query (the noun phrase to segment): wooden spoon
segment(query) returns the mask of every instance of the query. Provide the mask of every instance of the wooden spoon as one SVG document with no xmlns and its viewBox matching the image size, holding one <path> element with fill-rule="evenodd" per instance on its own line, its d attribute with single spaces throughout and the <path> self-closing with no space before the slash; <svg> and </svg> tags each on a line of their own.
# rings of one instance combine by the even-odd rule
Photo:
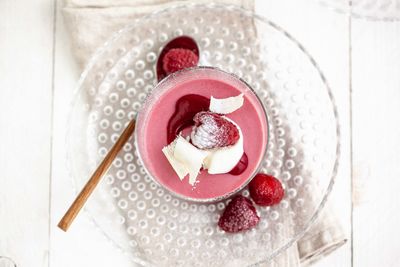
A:
<svg viewBox="0 0 400 267">
<path fill-rule="evenodd" d="M 101 178 L 107 171 L 120 150 L 128 140 L 132 134 L 135 128 L 135 120 L 131 120 L 130 122 L 109 152 L 107 154 L 77 197 L 76 198 L 68 210 L 58 224 L 58 227 L 64 231 L 67 231 L 70 226 L 77 215 L 82 208 L 93 191 L 101 179 Z"/>
<path fill-rule="evenodd" d="M 118 153 L 132 134 L 135 128 L 135 122 L 133 119 L 124 130 L 120 137 L 105 157 L 81 191 L 58 224 L 58 227 L 64 231 L 67 231 L 74 220 L 101 179 L 101 178 L 107 171 Z M 173 39 L 164 46 L 159 55 L 156 68 L 158 81 L 162 80 L 163 78 L 167 76 L 162 66 L 163 58 L 168 51 L 174 48 L 182 48 L 191 50 L 199 57 L 199 49 L 197 44 L 193 38 L 186 36 L 181 36 Z"/>
</svg>

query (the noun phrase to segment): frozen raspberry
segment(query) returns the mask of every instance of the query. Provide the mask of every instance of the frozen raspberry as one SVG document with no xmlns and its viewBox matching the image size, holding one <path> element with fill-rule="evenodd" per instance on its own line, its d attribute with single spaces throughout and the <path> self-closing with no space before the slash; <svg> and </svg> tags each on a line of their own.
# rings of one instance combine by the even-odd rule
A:
<svg viewBox="0 0 400 267">
<path fill-rule="evenodd" d="M 233 233 L 249 229 L 257 225 L 260 219 L 253 204 L 252 204 L 251 200 L 243 196 L 239 195 L 232 199 L 232 200 L 228 205 L 219 220 L 218 225 L 220 228 L 227 232 Z"/>
<path fill-rule="evenodd" d="M 182 48 L 175 48 L 168 51 L 163 58 L 163 70 L 168 74 L 187 68 L 192 67 L 197 65 L 198 61 L 198 57 L 195 53 L 190 50 Z"/>
<path fill-rule="evenodd" d="M 253 199 L 255 203 L 261 206 L 271 206 L 277 204 L 281 201 L 284 196 L 284 190 L 280 181 L 276 178 L 270 175 L 259 173 L 261 174 L 257 174 L 249 184 L 249 189 L 251 198 Z"/>
<path fill-rule="evenodd" d="M 206 111 L 204 111 L 196 114 L 193 119 L 195 124 L 192 130 L 191 136 L 192 144 L 201 149 L 209 149 L 229 146 L 233 145 L 238 141 L 240 136 L 239 131 L 235 124 L 230 121 L 224 117 L 218 114 Z"/>
</svg>

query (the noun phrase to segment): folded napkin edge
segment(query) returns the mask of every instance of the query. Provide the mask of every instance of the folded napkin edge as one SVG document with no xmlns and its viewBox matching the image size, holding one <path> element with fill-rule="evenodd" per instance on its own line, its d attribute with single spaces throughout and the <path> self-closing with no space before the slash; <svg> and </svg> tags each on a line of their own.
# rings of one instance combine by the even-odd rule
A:
<svg viewBox="0 0 400 267">
<path fill-rule="evenodd" d="M 347 243 L 348 239 L 343 232 L 340 226 L 331 226 L 320 231 L 308 237 L 303 237 L 298 243 L 298 248 L 301 265 L 303 267 L 308 266 L 322 258 L 330 254 L 334 251 L 342 246 Z"/>
</svg>

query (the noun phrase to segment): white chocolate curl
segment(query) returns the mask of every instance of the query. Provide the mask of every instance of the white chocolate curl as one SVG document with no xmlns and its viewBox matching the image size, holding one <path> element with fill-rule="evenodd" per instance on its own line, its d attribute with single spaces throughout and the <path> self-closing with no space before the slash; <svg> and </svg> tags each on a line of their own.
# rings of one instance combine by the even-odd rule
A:
<svg viewBox="0 0 400 267">
<path fill-rule="evenodd" d="M 233 112 L 240 108 L 243 105 L 244 101 L 243 93 L 236 96 L 220 99 L 214 98 L 212 95 L 211 97 L 209 110 L 215 113 L 222 114 L 228 114 Z"/>
<path fill-rule="evenodd" d="M 182 181 L 186 175 L 189 174 L 189 183 L 193 186 L 195 182 L 201 168 L 204 160 L 207 156 L 209 152 L 198 149 L 181 136 L 178 136 L 171 144 L 163 148 L 162 150 L 164 154 L 175 171 Z"/>
</svg>

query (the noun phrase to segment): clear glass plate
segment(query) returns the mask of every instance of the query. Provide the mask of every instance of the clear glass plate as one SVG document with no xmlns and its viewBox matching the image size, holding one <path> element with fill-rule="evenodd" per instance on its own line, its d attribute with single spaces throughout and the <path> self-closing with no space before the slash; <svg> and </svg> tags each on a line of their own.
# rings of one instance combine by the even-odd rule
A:
<svg viewBox="0 0 400 267">
<path fill-rule="evenodd" d="M 153 266 L 243 266 L 269 260 L 287 248 L 302 236 L 318 216 L 333 185 L 339 157 L 339 128 L 336 108 L 331 91 L 324 76 L 315 61 L 293 37 L 271 21 L 234 6 L 204 5 L 187 5 L 170 8 L 139 19 L 118 32 L 95 53 L 80 79 L 69 122 L 67 137 L 67 162 L 77 188 L 81 188 L 117 138 L 129 120 L 135 118 L 143 102 L 156 83 L 155 65 L 159 51 L 170 39 L 180 35 L 190 35 L 200 44 L 201 64 L 217 67 L 237 75 L 249 83 L 260 97 L 267 111 L 270 124 L 270 139 L 262 170 L 279 178 L 285 186 L 286 196 L 279 205 L 272 207 L 257 207 L 261 220 L 257 227 L 245 232 L 234 234 L 225 233 L 218 228 L 216 223 L 229 200 L 211 204 L 195 204 L 176 198 L 153 182 L 146 173 L 135 151 L 132 138 L 125 146 L 87 204 L 86 209 L 96 225 L 116 246 L 138 263 Z M 248 196 L 246 187 L 241 193 Z"/>
</svg>

